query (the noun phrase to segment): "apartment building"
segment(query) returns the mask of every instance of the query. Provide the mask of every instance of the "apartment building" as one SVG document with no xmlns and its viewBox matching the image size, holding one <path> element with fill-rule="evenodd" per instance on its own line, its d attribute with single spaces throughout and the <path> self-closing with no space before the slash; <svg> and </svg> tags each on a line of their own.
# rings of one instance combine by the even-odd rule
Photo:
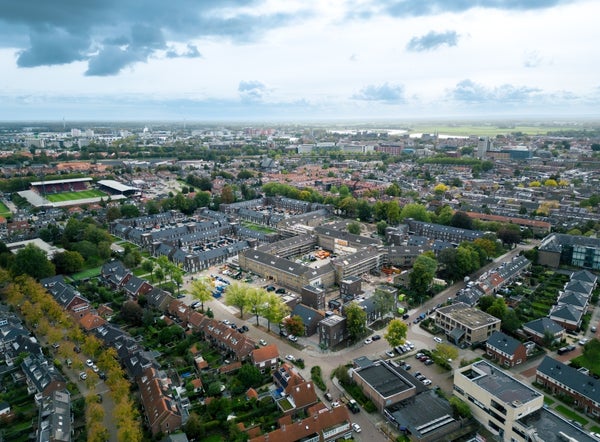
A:
<svg viewBox="0 0 600 442">
<path fill-rule="evenodd" d="M 490 336 L 495 332 L 500 330 L 501 321 L 497 318 L 482 311 L 471 307 L 464 303 L 460 302 L 448 306 L 440 308 L 436 310 L 435 321 L 436 325 L 444 330 L 449 340 L 455 343 L 464 342 L 470 345 L 473 344 L 487 341 Z"/>
<path fill-rule="evenodd" d="M 523 441 L 527 440 L 515 432 L 516 422 L 542 408 L 544 403 L 542 394 L 514 378 L 486 361 L 479 361 L 468 366 L 459 369 L 454 372 L 454 395 L 464 401 L 470 408 L 474 418 L 478 420 L 482 425 L 505 441 Z"/>
</svg>

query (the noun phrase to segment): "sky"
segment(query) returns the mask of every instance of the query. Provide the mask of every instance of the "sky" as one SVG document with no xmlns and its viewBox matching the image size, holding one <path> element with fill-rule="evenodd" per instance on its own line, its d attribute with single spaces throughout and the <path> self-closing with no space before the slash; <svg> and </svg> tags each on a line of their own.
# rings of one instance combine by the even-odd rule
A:
<svg viewBox="0 0 600 442">
<path fill-rule="evenodd" d="M 0 10 L 0 121 L 120 120 L 233 121 L 371 120 L 490 118 L 595 118 L 600 116 L 600 1 L 594 0 L 125 0 L 2 0 Z"/>
</svg>

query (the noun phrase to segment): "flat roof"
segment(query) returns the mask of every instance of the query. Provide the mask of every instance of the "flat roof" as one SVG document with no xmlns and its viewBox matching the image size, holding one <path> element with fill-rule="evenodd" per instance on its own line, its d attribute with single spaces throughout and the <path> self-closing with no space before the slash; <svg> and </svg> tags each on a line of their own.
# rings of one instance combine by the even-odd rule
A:
<svg viewBox="0 0 600 442">
<path fill-rule="evenodd" d="M 356 370 L 356 374 L 362 378 L 376 391 L 383 397 L 385 398 L 410 389 L 414 389 L 416 387 L 409 383 L 383 361 L 378 361 L 372 365 L 358 370 Z"/>
<path fill-rule="evenodd" d="M 505 373 L 501 370 L 485 361 L 479 361 L 472 364 L 470 368 L 460 371 L 460 374 L 468 378 L 474 383 L 502 401 L 507 405 L 514 407 L 518 407 L 543 395 L 539 392 L 531 388 Z"/>
<path fill-rule="evenodd" d="M 408 428 L 413 434 L 417 434 L 422 437 L 426 435 L 430 436 L 436 432 L 440 431 L 444 432 L 444 427 L 455 422 L 452 409 L 448 401 L 438 397 L 436 393 L 432 390 L 418 395 L 405 404 L 400 403 L 389 408 L 387 411 L 393 418 L 399 426 Z"/>
<path fill-rule="evenodd" d="M 92 181 L 92 178 L 87 177 L 89 178 L 83 178 L 65 179 L 53 180 L 41 181 L 31 182 L 31 185 L 36 186 L 42 185 L 63 184 L 78 182 L 85 182 Z"/>
<path fill-rule="evenodd" d="M 542 440 L 545 442 L 561 442 L 565 440 L 560 434 L 568 436 L 579 442 L 598 442 L 594 438 L 585 431 L 577 427 L 548 409 L 543 408 L 533 413 L 528 415 L 518 421 L 522 425 L 530 430 L 533 434 L 537 435 L 537 439 L 530 440 Z"/>
<path fill-rule="evenodd" d="M 114 180 L 102 180 L 98 181 L 99 186 L 100 185 L 112 188 L 113 189 L 122 192 L 136 190 L 140 190 L 136 188 L 126 185 Z"/>
<path fill-rule="evenodd" d="M 480 310 L 469 306 L 465 303 L 459 302 L 448 306 L 437 309 L 437 314 L 450 317 L 459 323 L 471 329 L 474 329 L 496 323 L 501 321 L 499 319 Z"/>
</svg>

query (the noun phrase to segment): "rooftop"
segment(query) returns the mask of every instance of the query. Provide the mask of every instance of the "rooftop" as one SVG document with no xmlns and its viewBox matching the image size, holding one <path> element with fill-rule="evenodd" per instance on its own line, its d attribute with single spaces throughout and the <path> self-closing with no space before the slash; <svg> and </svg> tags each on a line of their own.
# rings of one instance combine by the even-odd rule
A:
<svg viewBox="0 0 600 442">
<path fill-rule="evenodd" d="M 495 323 L 500 321 L 499 319 L 480 310 L 470 307 L 464 303 L 460 302 L 444 307 L 437 309 L 437 315 L 445 315 L 450 317 L 459 323 L 469 328 L 477 328 Z"/>
<path fill-rule="evenodd" d="M 382 360 L 372 365 L 368 366 L 356 371 L 357 374 L 361 377 L 374 389 L 383 397 L 388 397 L 407 390 L 415 388 L 415 386 L 409 383 L 395 371 L 385 363 Z"/>
</svg>

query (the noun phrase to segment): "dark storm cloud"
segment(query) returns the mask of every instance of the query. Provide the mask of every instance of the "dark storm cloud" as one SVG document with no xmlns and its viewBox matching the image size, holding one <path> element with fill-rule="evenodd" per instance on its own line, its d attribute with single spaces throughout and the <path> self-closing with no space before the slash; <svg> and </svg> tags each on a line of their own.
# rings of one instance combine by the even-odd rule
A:
<svg viewBox="0 0 600 442">
<path fill-rule="evenodd" d="M 418 37 L 413 37 L 406 46 L 407 50 L 415 52 L 427 51 L 436 49 L 443 45 L 452 46 L 456 46 L 458 42 L 459 36 L 455 31 L 448 31 L 439 33 L 434 31 L 431 31 L 425 35 Z"/>
<path fill-rule="evenodd" d="M 458 83 L 454 89 L 450 91 L 451 97 L 458 101 L 472 103 L 485 103 L 508 104 L 525 103 L 530 101 L 534 98 L 538 98 L 541 93 L 541 89 L 523 86 L 517 86 L 506 84 L 492 88 L 488 88 L 482 85 L 476 83 L 469 79 L 467 79 Z"/>
<path fill-rule="evenodd" d="M 146 61 L 158 51 L 166 49 L 166 41 L 188 45 L 191 39 L 212 36 L 217 36 L 242 41 L 259 38 L 265 30 L 284 25 L 299 16 L 278 13 L 258 15 L 249 15 L 246 9 L 260 4 L 262 0 L 179 0 L 146 0 L 142 2 L 135 0 L 28 0 L 5 2 L 0 10 L 0 47 L 17 48 L 17 62 L 19 67 L 31 67 L 61 64 L 84 60 L 90 62 L 86 75 L 112 75 L 133 64 Z M 196 57 L 200 55 L 199 49 L 191 44 L 185 53 L 177 56 Z"/>
<path fill-rule="evenodd" d="M 357 93 L 352 96 L 352 99 L 370 101 L 377 101 L 391 103 L 401 103 L 405 101 L 404 92 L 404 87 L 401 85 L 393 85 L 386 83 L 379 85 L 368 85 L 363 88 Z"/>
<path fill-rule="evenodd" d="M 460 13 L 475 8 L 483 8 L 505 10 L 531 10 L 548 8 L 562 4 L 572 3 L 575 0 L 384 0 L 367 4 L 358 1 L 353 8 L 348 8 L 352 11 L 351 15 L 356 18 L 364 18 L 376 14 L 385 14 L 397 17 L 410 17 L 431 15 L 449 12 L 452 13 Z"/>
</svg>

